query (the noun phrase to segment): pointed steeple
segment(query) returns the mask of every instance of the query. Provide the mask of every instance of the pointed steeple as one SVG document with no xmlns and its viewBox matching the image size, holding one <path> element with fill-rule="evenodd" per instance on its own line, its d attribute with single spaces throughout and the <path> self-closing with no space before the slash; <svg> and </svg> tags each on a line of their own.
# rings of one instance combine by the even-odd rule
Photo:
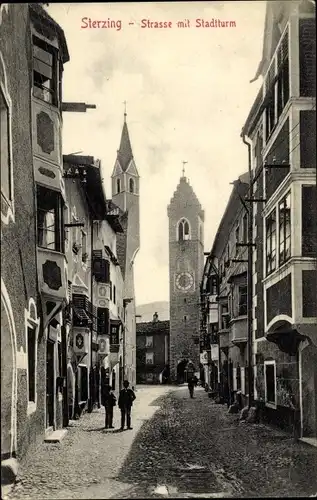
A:
<svg viewBox="0 0 317 500">
<path fill-rule="evenodd" d="M 124 122 L 122 131 L 120 144 L 119 148 L 117 152 L 117 159 L 123 171 L 126 171 L 133 157 L 132 149 L 130 140 L 129 135 L 126 119 L 127 114 L 125 108 L 124 118 Z"/>
</svg>

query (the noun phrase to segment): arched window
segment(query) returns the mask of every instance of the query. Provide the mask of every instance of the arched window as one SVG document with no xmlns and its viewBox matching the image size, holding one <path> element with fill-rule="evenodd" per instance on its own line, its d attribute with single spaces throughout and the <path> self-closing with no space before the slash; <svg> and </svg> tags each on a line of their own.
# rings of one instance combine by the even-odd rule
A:
<svg viewBox="0 0 317 500">
<path fill-rule="evenodd" d="M 185 219 L 181 219 L 178 224 L 178 240 L 180 241 L 189 240 L 190 238 L 190 229 L 189 222 Z"/>
<path fill-rule="evenodd" d="M 131 177 L 129 180 L 129 189 L 130 193 L 134 193 L 134 181 Z"/>
<path fill-rule="evenodd" d="M 120 193 L 121 191 L 121 183 L 120 179 L 117 179 L 117 193 Z"/>
</svg>

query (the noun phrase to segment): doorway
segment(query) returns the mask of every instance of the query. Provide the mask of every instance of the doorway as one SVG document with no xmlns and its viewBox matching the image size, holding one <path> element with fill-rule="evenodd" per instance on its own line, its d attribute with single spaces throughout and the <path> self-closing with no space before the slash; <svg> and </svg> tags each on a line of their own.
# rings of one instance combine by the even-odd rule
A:
<svg viewBox="0 0 317 500">
<path fill-rule="evenodd" d="M 185 359 L 181 361 L 180 361 L 177 366 L 177 382 L 178 384 L 182 384 L 187 381 L 186 380 L 187 377 L 185 376 L 187 375 L 186 371 L 186 367 L 188 363 L 188 361 L 189 360 Z"/>
<path fill-rule="evenodd" d="M 49 340 L 47 341 L 46 374 L 46 428 L 50 427 L 54 425 L 54 370 L 54 349 L 55 343 Z"/>
</svg>

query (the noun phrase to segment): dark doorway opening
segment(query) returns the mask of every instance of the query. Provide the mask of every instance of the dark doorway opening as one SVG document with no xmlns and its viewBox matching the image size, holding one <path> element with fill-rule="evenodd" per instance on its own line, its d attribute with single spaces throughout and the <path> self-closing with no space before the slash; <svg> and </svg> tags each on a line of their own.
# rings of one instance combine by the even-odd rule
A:
<svg viewBox="0 0 317 500">
<path fill-rule="evenodd" d="M 46 370 L 46 427 L 50 427 L 54 425 L 54 347 L 55 343 L 49 340 L 47 342 L 47 347 Z"/>
<path fill-rule="evenodd" d="M 186 367 L 188 363 L 188 361 L 189 360 L 185 359 L 181 361 L 180 361 L 177 366 L 177 382 L 178 384 L 182 384 L 187 381 L 187 376 Z"/>
</svg>

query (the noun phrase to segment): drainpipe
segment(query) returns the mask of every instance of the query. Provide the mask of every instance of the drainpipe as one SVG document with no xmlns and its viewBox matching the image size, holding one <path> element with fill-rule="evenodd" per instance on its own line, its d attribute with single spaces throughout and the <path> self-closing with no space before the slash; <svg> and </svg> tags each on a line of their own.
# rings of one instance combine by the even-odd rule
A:
<svg viewBox="0 0 317 500">
<path fill-rule="evenodd" d="M 247 357 L 248 361 L 248 407 L 251 408 L 253 401 L 253 362 L 252 358 L 253 350 L 253 316 L 252 312 L 253 308 L 253 284 L 252 265 L 253 261 L 252 257 L 253 247 L 253 203 L 252 200 L 249 204 L 248 221 L 248 260 L 247 283 L 248 296 L 247 297 L 247 308 L 248 336 L 247 334 L 248 342 L 248 353 Z M 248 148 L 248 161 L 249 183 L 249 197 L 251 201 L 253 197 L 253 181 L 251 161 L 251 144 L 247 142 L 246 137 L 242 131 L 242 141 Z"/>
</svg>

